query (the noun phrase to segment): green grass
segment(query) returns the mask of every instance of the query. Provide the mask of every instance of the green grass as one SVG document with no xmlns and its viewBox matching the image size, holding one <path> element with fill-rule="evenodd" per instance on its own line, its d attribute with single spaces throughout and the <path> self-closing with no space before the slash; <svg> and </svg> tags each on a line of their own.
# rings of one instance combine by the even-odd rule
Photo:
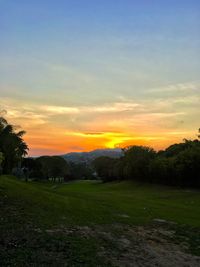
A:
<svg viewBox="0 0 200 267">
<path fill-rule="evenodd" d="M 105 184 L 95 181 L 82 181 L 65 184 L 58 184 L 34 182 L 24 182 L 8 176 L 0 176 L 0 214 L 1 218 L 0 223 L 0 235 L 4 235 L 4 243 L 11 243 L 11 249 L 6 249 L 1 251 L 4 266 L 13 265 L 12 260 L 20 264 L 15 266 L 26 266 L 23 260 L 27 257 L 33 261 L 38 257 L 37 253 L 40 253 L 36 245 L 44 240 L 43 251 L 43 256 L 44 264 L 49 265 L 49 243 L 54 244 L 55 248 L 52 253 L 56 266 L 63 262 L 67 262 L 71 266 L 95 266 L 94 256 L 97 250 L 96 240 L 86 239 L 81 239 L 77 236 L 72 236 L 70 240 L 64 243 L 65 237 L 54 236 L 43 233 L 44 229 L 52 228 L 58 226 L 65 226 L 69 227 L 85 225 L 89 226 L 102 224 L 109 225 L 116 223 L 122 223 L 132 225 L 139 225 L 152 223 L 155 218 L 176 222 L 180 228 L 200 228 L 200 192 L 193 190 L 186 190 L 161 186 L 140 184 L 131 182 L 110 183 Z M 22 235 L 25 240 L 18 243 L 19 247 L 15 247 L 15 243 L 12 243 L 16 236 L 18 241 Z M 32 229 L 39 228 L 42 232 L 35 235 Z M 56 260 L 53 253 L 59 256 L 59 264 L 57 265 Z M 106 266 L 106 263 L 99 260 L 99 266 Z M 88 259 L 84 265 L 83 256 Z M 30 236 L 34 243 L 29 244 Z M 78 257 L 74 251 L 79 251 Z M 26 243 L 26 250 L 22 245 Z M 56 251 L 59 246 L 61 251 Z M 67 250 L 68 254 L 62 253 Z"/>
<path fill-rule="evenodd" d="M 143 224 L 151 222 L 155 218 L 163 219 L 192 226 L 200 227 L 200 191 L 188 190 L 151 185 L 136 184 L 132 182 L 127 182 L 103 184 L 99 182 L 91 181 L 83 181 L 66 184 L 38 183 L 34 182 L 26 183 L 10 177 L 2 176 L 0 179 L 0 193 L 6 195 L 10 201 L 23 208 L 26 214 L 35 217 L 35 221 L 44 225 L 60 224 L 63 221 L 68 224 L 74 225 L 107 224 L 115 222 L 122 222 L 132 224 Z M 130 217 L 120 216 L 124 214 Z"/>
</svg>

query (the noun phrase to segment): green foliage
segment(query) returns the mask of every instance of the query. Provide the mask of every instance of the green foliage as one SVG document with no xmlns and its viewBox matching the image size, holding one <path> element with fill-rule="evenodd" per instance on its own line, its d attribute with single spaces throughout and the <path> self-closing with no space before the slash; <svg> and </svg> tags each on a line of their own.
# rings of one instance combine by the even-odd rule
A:
<svg viewBox="0 0 200 267">
<path fill-rule="evenodd" d="M 162 184 L 174 185 L 175 183 L 174 179 L 175 175 L 175 165 L 174 158 L 156 157 L 155 159 L 151 161 L 149 168 L 149 181 L 153 183 Z"/>
<path fill-rule="evenodd" d="M 100 178 L 104 181 L 123 180 L 134 180 L 142 182 L 146 182 L 187 187 L 196 187 L 200 188 L 200 140 L 193 140 L 193 141 L 185 139 L 183 143 L 171 145 L 164 151 L 155 152 L 152 148 L 140 146 L 131 146 L 124 149 L 124 156 L 118 159 L 113 159 L 106 157 L 97 158 L 94 162 L 94 166 Z"/>
<path fill-rule="evenodd" d="M 124 175 L 129 179 L 134 179 L 144 181 L 148 179 L 149 175 L 149 166 L 152 159 L 156 157 L 156 153 L 152 148 L 140 146 L 130 146 L 132 147 L 125 148 L 124 151 L 124 160 L 123 158 L 125 168 L 124 169 Z"/>
<path fill-rule="evenodd" d="M 117 159 L 112 158 L 103 156 L 98 158 L 93 161 L 93 165 L 97 172 L 99 176 L 102 180 L 106 182 L 107 181 L 111 181 L 116 180 L 118 179 L 119 171 L 119 160 Z"/>
<path fill-rule="evenodd" d="M 92 166 L 88 165 L 85 163 L 73 163 L 69 162 L 69 164 L 63 157 L 57 156 L 42 156 L 36 159 L 32 158 L 27 158 L 23 159 L 22 166 L 23 167 L 27 168 L 29 171 L 29 177 L 33 179 L 40 180 L 47 180 L 51 179 L 55 182 L 57 180 L 61 181 L 66 180 L 64 181 L 78 180 L 87 179 L 92 180 L 97 178 L 94 175 L 94 170 Z"/>
<path fill-rule="evenodd" d="M 3 167 L 3 171 L 6 173 L 10 173 L 14 167 L 18 167 L 17 166 L 21 161 L 23 156 L 27 155 L 28 146 L 27 145 L 22 138 L 25 133 L 24 131 L 19 131 L 17 132 L 14 126 L 8 123 L 4 118 L 0 117 L 0 151 L 2 152 L 4 156 Z"/>
<path fill-rule="evenodd" d="M 47 179 L 47 180 L 51 178 L 51 179 L 55 181 L 56 178 L 63 178 L 69 174 L 69 168 L 68 164 L 62 157 L 58 156 L 43 156 L 41 157 L 40 157 L 35 160 L 36 162 L 35 166 L 36 166 L 37 169 L 39 165 L 41 167 L 40 170 L 39 176 L 40 175 L 42 176 L 37 178 Z"/>
<path fill-rule="evenodd" d="M 33 158 L 27 157 L 28 158 L 24 158 L 22 162 L 22 167 L 28 170 L 28 174 L 29 178 L 34 179 L 44 179 L 42 171 L 42 167 L 41 163 L 38 160 Z"/>
<path fill-rule="evenodd" d="M 183 151 L 178 154 L 175 160 L 175 167 L 177 171 L 177 177 L 179 178 L 179 182 L 181 185 L 188 186 L 195 186 L 200 187 L 200 141 L 198 145 L 199 146 L 190 147 L 187 149 Z"/>
<path fill-rule="evenodd" d="M 154 150 L 148 147 L 136 146 L 131 146 L 133 147 L 128 147 L 124 149 L 124 156 L 118 159 L 115 159 L 107 157 L 100 157 L 94 160 L 93 164 L 100 178 L 104 181 L 110 181 L 124 179 L 130 179 L 141 180 L 145 181 L 147 179 L 149 172 L 149 167 L 150 161 L 154 158 L 156 154 Z"/>
<path fill-rule="evenodd" d="M 182 142 L 184 143 L 174 144 L 170 146 L 164 151 L 163 150 L 162 155 L 166 156 L 167 157 L 177 156 L 180 152 L 184 151 L 190 148 L 194 148 L 200 146 L 199 141 L 197 140 L 193 140 L 193 141 L 185 139 L 184 138 L 184 142 Z"/>
<path fill-rule="evenodd" d="M 179 144 L 175 144 L 171 146 L 161 153 L 158 153 L 156 160 L 152 162 L 151 167 L 151 176 L 154 182 L 161 183 L 169 185 L 174 185 L 188 187 L 200 187 L 200 141 L 196 140 L 190 141 L 192 140 L 184 140 L 184 142 Z"/>
<path fill-rule="evenodd" d="M 81 179 L 91 180 L 96 179 L 95 175 L 94 174 L 94 170 L 91 165 L 84 163 L 76 163 L 70 162 L 69 165 L 69 172 L 70 172 L 67 180 L 83 180 Z"/>
</svg>

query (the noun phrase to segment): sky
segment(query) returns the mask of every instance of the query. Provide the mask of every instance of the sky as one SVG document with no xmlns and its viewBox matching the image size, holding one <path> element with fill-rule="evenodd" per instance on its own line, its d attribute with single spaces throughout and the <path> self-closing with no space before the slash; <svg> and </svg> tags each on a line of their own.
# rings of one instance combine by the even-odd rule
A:
<svg viewBox="0 0 200 267">
<path fill-rule="evenodd" d="M 175 142 L 180 142 L 185 138 L 195 138 L 200 124 L 200 0 L 167 0 L 47 0 L 0 0 L 0 112 L 9 122 L 20 126 L 26 131 L 25 140 L 29 146 L 31 156 L 61 154 L 73 151 L 88 151 L 99 148 L 105 148 L 124 147 L 128 145 L 140 145 L 151 146 L 157 150 L 162 149 Z"/>
</svg>

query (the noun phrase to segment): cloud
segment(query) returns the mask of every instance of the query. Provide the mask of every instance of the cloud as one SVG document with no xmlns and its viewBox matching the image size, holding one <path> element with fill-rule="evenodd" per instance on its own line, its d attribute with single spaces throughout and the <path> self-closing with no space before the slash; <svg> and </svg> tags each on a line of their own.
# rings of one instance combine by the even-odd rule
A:
<svg viewBox="0 0 200 267">
<path fill-rule="evenodd" d="M 198 81 L 194 82 L 192 82 L 182 83 L 172 84 L 165 86 L 157 88 L 150 89 L 149 88 L 148 93 L 152 94 L 151 93 L 155 94 L 153 93 L 184 93 L 182 92 L 191 93 L 192 91 L 195 92 L 199 92 L 200 88 L 200 82 Z"/>
<path fill-rule="evenodd" d="M 24 102 L 20 101 L 10 98 L 1 98 L 1 109 L 5 109 L 9 112 L 10 116 L 16 117 L 21 114 L 27 115 L 42 114 L 41 116 L 47 116 L 63 114 L 67 114 L 98 113 L 111 113 L 129 111 L 135 110 L 137 108 L 141 106 L 139 103 L 127 102 L 115 102 L 107 104 L 100 105 L 74 106 L 47 105 L 43 105 L 34 103 L 28 103 L 24 104 Z"/>
<path fill-rule="evenodd" d="M 108 104 L 101 105 L 81 106 L 76 107 L 64 106 L 44 106 L 39 108 L 44 111 L 45 111 L 50 114 L 69 114 L 88 113 L 113 113 L 118 112 L 131 111 L 140 106 L 141 105 L 137 103 L 127 102 L 116 102 Z"/>
<path fill-rule="evenodd" d="M 3 109 L 1 110 L 0 111 L 0 116 L 5 116 L 7 113 L 7 111 Z"/>
<path fill-rule="evenodd" d="M 89 108 L 84 109 L 83 107 L 83 110 L 93 112 L 98 112 L 103 113 L 103 112 L 107 113 L 112 112 L 118 112 L 131 111 L 137 108 L 138 107 L 140 107 L 140 105 L 139 103 L 125 102 L 118 102 L 116 103 L 112 103 L 109 105 L 95 106 L 88 109 Z"/>
<path fill-rule="evenodd" d="M 36 151 L 41 151 L 41 149 L 51 149 L 60 153 L 73 150 L 77 151 L 88 150 L 96 148 L 123 146 L 133 144 L 141 144 L 150 145 L 161 148 L 173 142 L 181 141 L 182 137 L 191 138 L 195 135 L 195 130 L 200 127 L 198 118 L 200 114 L 199 106 L 200 102 L 200 91 L 196 90 L 193 84 L 187 83 L 187 85 L 174 85 L 174 87 L 166 88 L 167 95 L 163 93 L 161 88 L 160 93 L 153 91 L 148 96 L 143 99 L 139 98 L 133 99 L 126 97 L 116 97 L 113 102 L 100 104 L 74 105 L 51 105 L 47 103 L 43 104 L 30 101 L 19 100 L 5 97 L 1 98 L 0 106 L 0 110 L 7 110 L 5 117 L 13 124 L 21 125 L 27 132 L 26 139 L 30 147 Z M 176 94 L 173 94 L 173 90 L 176 90 Z"/>
<path fill-rule="evenodd" d="M 91 132 L 89 133 L 83 133 L 84 135 L 89 136 L 100 136 L 104 134 L 103 132 Z"/>
<path fill-rule="evenodd" d="M 39 106 L 39 110 L 43 111 L 44 112 L 45 112 L 50 115 L 61 114 L 76 114 L 80 112 L 79 108 L 73 107 L 56 106 Z"/>
</svg>

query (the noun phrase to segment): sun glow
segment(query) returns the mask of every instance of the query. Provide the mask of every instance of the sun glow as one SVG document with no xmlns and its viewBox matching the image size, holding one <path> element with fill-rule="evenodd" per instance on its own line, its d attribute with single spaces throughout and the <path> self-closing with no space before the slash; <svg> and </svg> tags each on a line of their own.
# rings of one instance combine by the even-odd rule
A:
<svg viewBox="0 0 200 267">
<path fill-rule="evenodd" d="M 186 107 L 180 104 L 176 107 L 176 102 L 183 103 L 187 103 L 184 97 L 184 102 L 180 102 L 180 96 L 176 99 L 170 100 L 166 98 L 161 101 L 144 101 L 144 103 L 137 104 L 133 101 L 121 100 L 121 103 L 113 101 L 110 105 L 106 104 L 93 106 L 89 105 L 78 105 L 73 107 L 68 105 L 64 106 L 57 106 L 45 105 L 34 102 L 30 102 L 23 105 L 23 101 L 10 98 L 1 98 L 1 110 L 7 110 L 6 117 L 12 124 L 21 126 L 27 132 L 25 139 L 30 148 L 29 155 L 35 156 L 45 154 L 62 154 L 73 151 L 88 151 L 101 148 L 106 148 L 125 147 L 131 145 L 141 145 L 150 146 L 158 150 L 166 147 L 173 143 L 182 141 L 184 137 L 190 139 L 195 138 L 195 131 L 199 126 L 199 121 L 192 121 L 193 112 L 195 111 L 195 117 L 198 111 L 196 102 L 190 107 L 191 97 L 187 105 L 187 112 L 182 111 Z M 191 125 L 184 123 L 186 114 Z M 199 98 L 195 91 L 195 99 Z"/>
</svg>

